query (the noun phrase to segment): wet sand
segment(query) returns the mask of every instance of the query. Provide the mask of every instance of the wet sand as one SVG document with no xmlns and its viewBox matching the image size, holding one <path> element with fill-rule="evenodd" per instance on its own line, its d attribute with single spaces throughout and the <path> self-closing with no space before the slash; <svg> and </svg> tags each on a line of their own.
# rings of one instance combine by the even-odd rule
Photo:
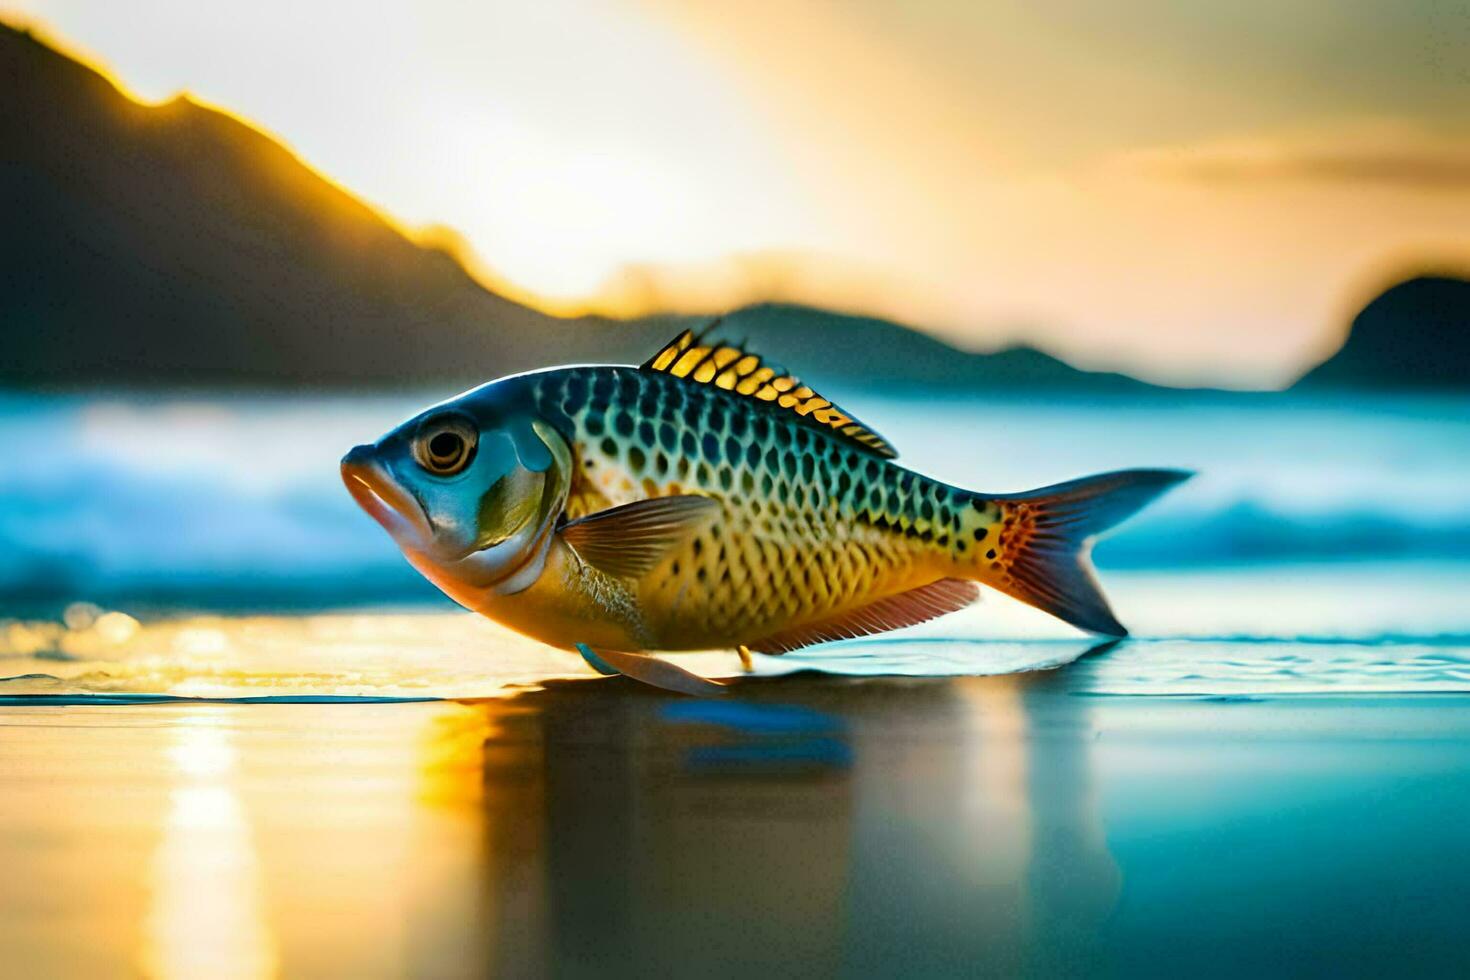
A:
<svg viewBox="0 0 1470 980">
<path fill-rule="evenodd" d="M 1081 670 L 1010 676 L 918 679 L 793 676 L 745 682 L 731 699 L 693 702 L 614 680 L 559 681 L 515 696 L 481 701 L 327 705 L 183 703 L 121 706 L 0 707 L 0 972 L 10 976 L 383 977 L 747 975 L 880 976 L 1283 973 L 1349 975 L 1465 972 L 1470 961 L 1463 935 L 1470 871 L 1464 828 L 1470 808 L 1470 696 L 1454 695 L 1115 697 L 1083 691 Z"/>
</svg>

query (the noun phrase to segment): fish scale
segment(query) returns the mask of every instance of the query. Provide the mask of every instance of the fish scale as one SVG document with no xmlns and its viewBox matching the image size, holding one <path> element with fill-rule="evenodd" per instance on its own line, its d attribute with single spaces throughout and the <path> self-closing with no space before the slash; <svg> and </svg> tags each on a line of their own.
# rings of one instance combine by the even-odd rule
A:
<svg viewBox="0 0 1470 980">
<path fill-rule="evenodd" d="M 960 508 L 973 495 L 906 470 L 776 412 L 771 405 L 675 377 L 627 368 L 575 368 L 535 375 L 534 397 L 538 412 L 567 432 L 577 466 L 569 517 L 654 496 L 696 493 L 721 502 L 721 518 L 670 554 L 642 585 L 645 627 L 666 643 L 686 643 L 723 632 L 736 623 L 762 624 L 774 632 L 791 623 L 822 618 L 869 594 L 920 584 L 924 565 L 952 562 L 962 525 L 990 527 L 1000 519 L 1000 509 Z"/>
</svg>

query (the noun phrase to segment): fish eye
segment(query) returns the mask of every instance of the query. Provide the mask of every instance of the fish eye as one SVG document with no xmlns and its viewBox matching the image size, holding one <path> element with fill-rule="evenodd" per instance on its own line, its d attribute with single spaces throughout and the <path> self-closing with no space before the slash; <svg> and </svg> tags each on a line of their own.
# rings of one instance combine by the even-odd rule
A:
<svg viewBox="0 0 1470 980">
<path fill-rule="evenodd" d="M 413 447 L 416 460 L 422 468 L 437 476 L 450 476 L 461 472 L 473 458 L 478 438 L 475 428 L 465 419 L 454 416 L 442 416 L 427 421 L 421 428 Z"/>
</svg>

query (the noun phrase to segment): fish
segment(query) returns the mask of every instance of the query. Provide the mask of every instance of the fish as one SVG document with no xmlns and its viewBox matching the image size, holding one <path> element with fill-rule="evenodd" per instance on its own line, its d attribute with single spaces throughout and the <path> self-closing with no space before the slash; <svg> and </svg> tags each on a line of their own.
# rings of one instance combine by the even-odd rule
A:
<svg viewBox="0 0 1470 980">
<path fill-rule="evenodd" d="M 986 493 L 954 486 L 903 467 L 890 441 L 795 377 L 739 344 L 713 338 L 710 330 L 682 332 L 641 365 L 559 366 L 500 378 L 426 409 L 375 441 L 349 450 L 340 464 L 351 497 L 389 534 L 412 566 L 459 605 L 554 647 L 579 653 L 597 670 L 692 694 L 720 694 L 726 686 L 662 659 L 658 653 L 733 648 L 749 670 L 752 651 L 777 655 L 824 642 L 862 637 L 922 623 L 970 606 L 987 586 L 1107 638 L 1127 636 L 1096 581 L 1090 559 L 1092 540 L 1193 474 L 1176 468 L 1114 471 L 1019 493 Z"/>
</svg>

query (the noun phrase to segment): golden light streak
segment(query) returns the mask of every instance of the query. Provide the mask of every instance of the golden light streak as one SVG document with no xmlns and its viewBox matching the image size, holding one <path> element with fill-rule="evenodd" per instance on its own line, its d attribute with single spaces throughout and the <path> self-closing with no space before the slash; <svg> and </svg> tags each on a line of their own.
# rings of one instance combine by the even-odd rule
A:
<svg viewBox="0 0 1470 980">
<path fill-rule="evenodd" d="M 266 915 L 266 898 L 253 830 L 239 796 L 236 752 L 218 714 L 206 709 L 181 718 L 168 754 L 177 773 L 148 880 L 149 901 L 138 965 L 143 975 L 169 980 L 202 977 L 248 980 L 276 975 L 278 955 L 276 941 Z"/>
</svg>

